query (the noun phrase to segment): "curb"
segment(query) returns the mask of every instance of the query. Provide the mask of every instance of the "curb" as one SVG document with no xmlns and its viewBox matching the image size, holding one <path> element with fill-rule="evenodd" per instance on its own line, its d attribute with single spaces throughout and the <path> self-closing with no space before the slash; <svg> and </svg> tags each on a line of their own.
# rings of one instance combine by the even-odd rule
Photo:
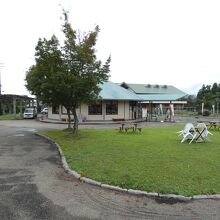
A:
<svg viewBox="0 0 220 220">
<path fill-rule="evenodd" d="M 193 200 L 215 199 L 220 199 L 220 194 L 206 195 L 201 195 L 187 196 L 172 194 L 163 194 L 155 192 L 149 192 L 140 190 L 130 189 L 120 188 L 122 187 L 107 184 L 96 181 L 80 175 L 80 174 L 75 171 L 70 169 L 67 163 L 63 153 L 59 145 L 53 140 L 46 136 L 42 135 L 38 133 L 34 133 L 38 136 L 44 138 L 54 145 L 55 145 L 58 151 L 61 158 L 62 165 L 65 171 L 70 175 L 81 181 L 92 185 L 101 187 L 106 189 L 113 190 L 120 192 L 125 193 L 125 192 L 133 195 L 138 195 L 145 196 L 153 198 L 157 198 L 171 200 L 169 199 L 176 200 L 182 202 L 187 202 Z"/>
<path fill-rule="evenodd" d="M 117 125 L 123 123 L 128 123 L 128 121 L 108 121 L 104 122 L 92 121 L 89 121 L 85 122 L 79 122 L 78 125 Z M 64 121 L 52 120 L 43 119 L 43 120 L 39 118 L 39 120 L 38 121 L 43 123 L 56 124 L 66 124 L 67 126 L 68 122 Z M 134 120 L 132 122 L 137 123 L 146 122 L 144 121 L 138 120 Z"/>
</svg>

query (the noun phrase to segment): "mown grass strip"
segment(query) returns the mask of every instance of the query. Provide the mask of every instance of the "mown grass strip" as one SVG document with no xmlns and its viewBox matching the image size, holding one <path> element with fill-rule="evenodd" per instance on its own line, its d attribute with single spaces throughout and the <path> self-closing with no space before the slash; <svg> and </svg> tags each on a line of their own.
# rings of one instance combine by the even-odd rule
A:
<svg viewBox="0 0 220 220">
<path fill-rule="evenodd" d="M 214 135 L 210 137 L 210 141 L 203 143 L 194 143 L 190 144 L 186 143 L 181 144 L 176 131 L 180 130 L 183 126 L 175 126 L 173 127 L 146 128 L 140 133 L 121 133 L 117 130 L 80 129 L 78 135 L 73 135 L 67 131 L 44 131 L 43 134 L 55 140 L 61 147 L 68 163 L 71 168 L 86 177 L 108 184 L 117 185 L 121 187 L 137 189 L 152 192 L 179 194 L 189 196 L 200 194 L 213 194 L 220 193 L 220 131 L 211 131 Z"/>
<path fill-rule="evenodd" d="M 16 118 L 15 118 L 13 114 L 6 114 L 4 115 L 0 115 L 0 120 L 15 120 L 22 119 L 22 118 L 19 113 L 18 115 L 17 113 Z"/>
</svg>

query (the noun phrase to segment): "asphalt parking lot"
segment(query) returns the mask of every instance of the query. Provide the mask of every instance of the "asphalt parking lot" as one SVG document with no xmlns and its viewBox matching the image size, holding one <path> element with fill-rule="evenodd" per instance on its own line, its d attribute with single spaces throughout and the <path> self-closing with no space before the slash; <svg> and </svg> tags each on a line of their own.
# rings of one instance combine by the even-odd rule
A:
<svg viewBox="0 0 220 220">
<path fill-rule="evenodd" d="M 204 200 L 185 202 L 179 202 L 153 199 L 142 196 L 136 196 L 104 189 L 98 187 L 83 183 L 74 178 L 67 175 L 62 168 L 57 150 L 54 145 L 35 134 L 38 130 L 45 129 L 64 129 L 67 125 L 42 123 L 34 120 L 21 120 L 19 121 L 0 121 L 0 219 L 6 220 L 15 219 L 31 219 L 123 219 L 176 219 L 180 220 L 185 219 L 220 219 L 220 200 Z"/>
</svg>

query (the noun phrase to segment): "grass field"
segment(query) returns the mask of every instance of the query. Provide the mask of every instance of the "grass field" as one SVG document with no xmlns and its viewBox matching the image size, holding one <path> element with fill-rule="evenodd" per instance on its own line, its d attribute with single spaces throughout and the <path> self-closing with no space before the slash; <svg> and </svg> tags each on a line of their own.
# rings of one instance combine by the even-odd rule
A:
<svg viewBox="0 0 220 220">
<path fill-rule="evenodd" d="M 13 114 L 8 114 L 4 115 L 0 115 L 0 120 L 14 120 L 15 119 Z M 16 117 L 16 121 L 18 119 L 22 119 L 19 113 L 18 115 L 17 113 Z"/>
<path fill-rule="evenodd" d="M 151 192 L 170 193 L 185 195 L 208 194 L 213 194 L 220 193 L 220 131 L 211 131 L 214 135 L 210 137 L 210 141 L 203 143 L 194 143 L 190 144 L 186 143 L 181 144 L 176 131 L 181 130 L 183 126 L 149 128 L 145 128 L 140 134 L 128 133 L 121 133 L 117 130 L 108 130 L 80 129 L 79 134 L 75 137 L 67 131 L 44 131 L 43 134 L 48 136 L 53 139 L 61 146 L 70 167 L 85 176 L 101 182 L 120 186 L 124 188 L 130 188 L 143 190 Z"/>
</svg>

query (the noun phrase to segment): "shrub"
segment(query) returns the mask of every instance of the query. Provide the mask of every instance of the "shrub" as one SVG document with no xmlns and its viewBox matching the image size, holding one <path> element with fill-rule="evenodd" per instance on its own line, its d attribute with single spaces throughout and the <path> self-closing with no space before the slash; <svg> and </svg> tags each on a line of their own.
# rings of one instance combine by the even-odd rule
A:
<svg viewBox="0 0 220 220">
<path fill-rule="evenodd" d="M 203 111 L 203 116 L 209 116 L 210 115 L 210 111 L 206 109 Z"/>
</svg>

